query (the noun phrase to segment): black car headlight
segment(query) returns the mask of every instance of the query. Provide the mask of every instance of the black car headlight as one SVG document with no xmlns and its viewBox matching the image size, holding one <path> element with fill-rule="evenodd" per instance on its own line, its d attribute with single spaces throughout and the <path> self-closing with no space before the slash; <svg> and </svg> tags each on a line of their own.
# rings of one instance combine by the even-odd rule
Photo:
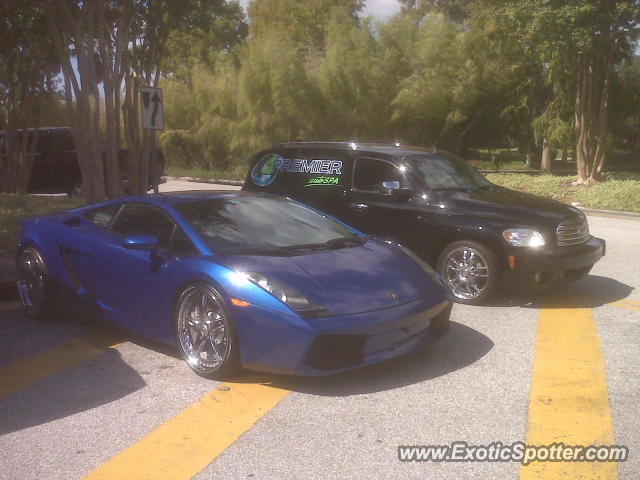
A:
<svg viewBox="0 0 640 480">
<path fill-rule="evenodd" d="M 245 273 L 247 279 L 267 292 L 285 304 L 305 318 L 317 318 L 331 316 L 331 313 L 325 308 L 312 301 L 293 288 L 273 279 L 267 277 L 259 273 Z"/>
<path fill-rule="evenodd" d="M 525 228 L 515 228 L 506 230 L 503 233 L 503 237 L 508 244 L 517 247 L 541 247 L 545 245 L 545 240 L 543 235 L 536 230 Z"/>
</svg>

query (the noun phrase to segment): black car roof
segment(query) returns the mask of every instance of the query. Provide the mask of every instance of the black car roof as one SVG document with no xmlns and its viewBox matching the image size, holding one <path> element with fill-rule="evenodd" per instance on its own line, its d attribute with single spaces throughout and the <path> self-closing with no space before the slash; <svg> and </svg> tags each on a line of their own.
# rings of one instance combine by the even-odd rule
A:
<svg viewBox="0 0 640 480">
<path fill-rule="evenodd" d="M 390 156 L 403 157 L 410 155 L 423 154 L 434 154 L 438 152 L 431 148 L 410 146 L 405 146 L 399 143 L 381 142 L 367 142 L 363 143 L 357 142 L 292 142 L 288 143 L 283 143 L 279 144 L 279 148 L 284 149 L 320 149 L 318 148 L 328 149 L 347 150 L 362 153 L 390 155 Z"/>
</svg>

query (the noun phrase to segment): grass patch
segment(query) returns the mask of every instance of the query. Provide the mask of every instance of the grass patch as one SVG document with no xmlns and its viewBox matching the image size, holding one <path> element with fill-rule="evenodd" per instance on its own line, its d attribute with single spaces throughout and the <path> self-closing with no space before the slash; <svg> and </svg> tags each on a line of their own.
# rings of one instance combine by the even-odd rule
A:
<svg viewBox="0 0 640 480">
<path fill-rule="evenodd" d="M 608 172 L 603 175 L 603 182 L 589 187 L 581 186 L 570 186 L 577 177 L 571 176 L 537 175 L 498 173 L 485 174 L 487 178 L 494 183 L 509 188 L 568 203 L 576 202 L 581 206 L 587 208 L 621 211 L 640 212 L 640 173 Z"/>
<path fill-rule="evenodd" d="M 65 197 L 39 196 L 27 196 L 0 194 L 0 256 L 14 256 L 19 233 L 20 224 L 25 218 L 66 210 L 81 205 L 82 201 Z"/>
<path fill-rule="evenodd" d="M 244 180 L 246 176 L 248 167 L 245 165 L 239 165 L 232 168 L 224 170 L 217 170 L 195 169 L 173 166 L 168 166 L 165 168 L 165 172 L 168 176 L 177 177 L 189 177 L 209 179 Z"/>
</svg>

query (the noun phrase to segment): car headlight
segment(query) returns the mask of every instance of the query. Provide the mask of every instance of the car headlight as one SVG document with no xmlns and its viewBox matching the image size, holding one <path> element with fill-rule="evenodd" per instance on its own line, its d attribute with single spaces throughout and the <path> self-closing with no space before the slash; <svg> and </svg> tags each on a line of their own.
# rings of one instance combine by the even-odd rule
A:
<svg viewBox="0 0 640 480">
<path fill-rule="evenodd" d="M 545 240 L 542 234 L 536 230 L 530 229 L 519 228 L 517 229 L 508 229 L 503 232 L 503 237 L 510 245 L 518 247 L 540 247 L 545 245 Z"/>
<path fill-rule="evenodd" d="M 287 305 L 302 316 L 306 318 L 315 318 L 331 316 L 331 313 L 325 308 L 313 302 L 300 293 L 296 290 L 276 280 L 268 278 L 262 274 L 256 273 L 245 273 L 247 279 Z"/>
</svg>

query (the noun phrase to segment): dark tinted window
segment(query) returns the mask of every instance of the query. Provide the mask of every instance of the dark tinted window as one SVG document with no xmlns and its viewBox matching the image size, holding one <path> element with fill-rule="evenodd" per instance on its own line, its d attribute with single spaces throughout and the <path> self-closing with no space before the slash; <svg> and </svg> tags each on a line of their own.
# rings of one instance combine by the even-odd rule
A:
<svg viewBox="0 0 640 480">
<path fill-rule="evenodd" d="M 164 249 L 168 249 L 169 247 L 175 223 L 169 216 L 157 208 L 143 204 L 126 204 L 118 216 L 111 230 L 124 236 L 129 236 L 141 234 L 147 234 L 155 236 L 159 242 L 159 246 Z"/>
<path fill-rule="evenodd" d="M 427 186 L 431 189 L 472 189 L 479 188 L 491 185 L 491 183 L 479 173 L 469 166 L 466 161 L 454 155 L 445 153 L 439 153 L 436 155 L 418 155 L 407 158 L 408 162 L 416 173 Z"/>
<path fill-rule="evenodd" d="M 224 254 L 303 250 L 307 248 L 339 248 L 353 244 L 360 244 L 363 240 L 348 228 L 296 202 L 262 197 L 246 197 L 219 198 L 189 202 L 176 206 L 184 218 L 192 223 L 215 253 Z"/>
<path fill-rule="evenodd" d="M 52 131 L 51 138 L 51 142 L 49 148 L 52 153 L 74 151 L 75 149 L 72 137 L 70 131 Z"/>
<path fill-rule="evenodd" d="M 95 209 L 88 212 L 84 215 L 88 220 L 104 228 L 108 228 L 113 218 L 118 211 L 121 205 L 110 205 L 105 207 Z"/>
<path fill-rule="evenodd" d="M 188 237 L 180 227 L 176 226 L 172 236 L 170 251 L 174 254 L 179 256 L 196 255 L 198 252 L 194 245 Z"/>
<path fill-rule="evenodd" d="M 404 176 L 399 170 L 397 166 L 387 161 L 372 159 L 360 158 L 356 160 L 353 185 L 357 190 L 366 191 L 378 192 L 382 191 L 382 183 L 385 181 L 399 181 L 401 186 L 405 186 Z"/>
</svg>

